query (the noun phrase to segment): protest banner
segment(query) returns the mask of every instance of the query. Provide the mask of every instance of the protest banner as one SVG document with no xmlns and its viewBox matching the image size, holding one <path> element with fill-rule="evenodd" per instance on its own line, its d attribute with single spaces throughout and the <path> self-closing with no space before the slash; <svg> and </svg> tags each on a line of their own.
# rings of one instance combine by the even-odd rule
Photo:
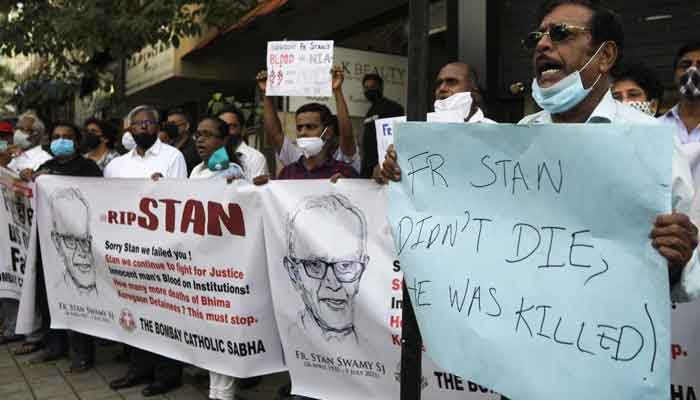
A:
<svg viewBox="0 0 700 400">
<path fill-rule="evenodd" d="M 389 186 L 389 216 L 399 257 L 408 284 L 418 288 L 411 295 L 427 352 L 441 367 L 518 400 L 551 399 L 668 399 L 670 380 L 670 302 L 666 261 L 650 245 L 649 235 L 655 215 L 671 212 L 671 136 L 664 128 L 601 124 L 583 125 L 512 126 L 508 125 L 406 123 L 397 125 L 396 144 L 403 181 Z"/>
<path fill-rule="evenodd" d="M 699 390 L 700 382 L 700 354 L 698 350 L 700 346 L 700 315 L 697 304 L 691 303 L 673 304 L 671 316 L 672 320 L 671 367 L 671 399 L 676 400 L 682 400 L 697 399 L 700 394 Z"/>
<path fill-rule="evenodd" d="M 114 180 L 47 176 L 37 179 L 38 203 L 37 220 L 53 329 L 69 329 L 121 342 L 223 374 L 240 377 L 254 376 L 284 370 L 281 347 L 273 313 L 265 264 L 261 206 L 253 186 L 243 182 L 228 185 L 211 181 L 133 180 Z"/>
<path fill-rule="evenodd" d="M 267 54 L 267 70 L 268 76 L 266 90 L 266 95 L 271 96 L 331 96 L 331 71 L 333 64 L 333 41 L 273 41 L 268 43 Z"/>
<path fill-rule="evenodd" d="M 401 116 L 399 117 L 394 117 L 378 119 L 374 121 L 375 127 L 378 155 L 380 160 L 382 160 L 388 147 L 394 142 L 393 127 L 395 123 L 406 122 L 406 116 Z M 440 112 L 427 113 L 427 121 L 431 122 L 450 123 L 464 122 L 464 118 L 462 113 L 457 111 L 444 111 Z"/>
<path fill-rule="evenodd" d="M 335 46 L 333 55 L 334 65 L 342 67 L 345 79 L 342 89 L 347 103 L 349 115 L 353 117 L 365 117 L 371 105 L 364 95 L 362 80 L 366 74 L 375 73 L 381 76 L 383 80 L 384 96 L 404 106 L 406 105 L 407 85 L 407 58 L 395 55 L 346 48 Z M 328 106 L 335 115 L 337 112 L 334 97 L 310 96 L 303 97 L 289 97 L 289 110 L 293 112 L 305 103 L 317 102 Z"/>
<path fill-rule="evenodd" d="M 34 223 L 34 185 L 21 181 L 16 173 L 8 169 L 0 167 L 0 189 L 2 193 L 3 205 L 0 209 L 0 221 L 2 221 L 0 228 L 0 298 L 20 299 L 25 273 L 28 263 L 28 255 L 36 248 L 36 244 L 31 239 Z"/>
<path fill-rule="evenodd" d="M 390 229 L 385 212 L 385 188 L 369 181 L 341 179 L 336 185 L 323 180 L 270 182 L 263 193 L 265 232 L 270 282 L 278 325 L 293 386 L 292 393 L 328 400 L 371 399 L 399 399 L 402 289 L 402 271 L 394 249 Z M 421 384 L 423 399 L 498 399 L 489 390 L 438 368 L 425 356 Z"/>
</svg>

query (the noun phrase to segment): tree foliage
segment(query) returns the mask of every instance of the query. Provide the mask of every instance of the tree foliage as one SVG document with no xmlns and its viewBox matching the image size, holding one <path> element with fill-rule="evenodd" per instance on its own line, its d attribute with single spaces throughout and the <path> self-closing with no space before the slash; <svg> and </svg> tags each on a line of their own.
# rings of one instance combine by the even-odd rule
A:
<svg viewBox="0 0 700 400">
<path fill-rule="evenodd" d="M 0 16 L 0 55 L 10 56 L 37 54 L 51 63 L 50 68 L 44 71 L 46 78 L 68 78 L 91 74 L 109 61 L 125 58 L 148 45 L 171 44 L 178 47 L 180 38 L 200 34 L 204 25 L 218 27 L 235 22 L 237 18 L 257 4 L 257 0 L 31 0 L 11 2 L 10 11 Z"/>
</svg>

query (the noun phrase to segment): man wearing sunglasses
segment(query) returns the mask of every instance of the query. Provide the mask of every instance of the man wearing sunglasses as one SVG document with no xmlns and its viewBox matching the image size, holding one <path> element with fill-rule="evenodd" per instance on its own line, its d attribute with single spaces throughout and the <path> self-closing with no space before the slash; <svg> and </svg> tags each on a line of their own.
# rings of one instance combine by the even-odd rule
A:
<svg viewBox="0 0 700 400">
<path fill-rule="evenodd" d="M 532 96 L 543 111 L 523 118 L 520 124 L 578 123 L 659 124 L 656 119 L 614 100 L 609 89 L 609 75 L 622 51 L 624 35 L 620 18 L 613 12 L 590 0 L 549 0 L 540 6 L 538 14 L 539 28 L 528 35 L 522 42 L 531 52 L 535 76 L 532 83 Z M 674 301 L 688 301 L 700 296 L 700 277 L 696 276 L 700 271 L 695 253 L 698 242 L 698 229 L 686 214 L 694 193 L 688 162 L 681 152 L 678 140 L 674 136 L 673 175 L 673 214 L 659 215 L 655 221 L 650 235 L 652 245 L 668 262 L 668 270 Z"/>
<path fill-rule="evenodd" d="M 328 342 L 332 341 L 343 342 L 349 341 L 357 343 L 357 335 L 354 323 L 354 302 L 359 290 L 361 278 L 369 260 L 366 247 L 367 237 L 366 219 L 361 211 L 342 195 L 313 196 L 304 199 L 290 216 L 287 224 L 288 254 L 283 260 L 283 264 L 289 275 L 292 286 L 298 291 L 304 304 L 297 323 L 289 329 L 301 329 L 304 337 L 319 338 Z M 321 237 L 335 238 L 334 240 L 321 242 L 309 237 L 308 232 L 313 232 Z"/>
</svg>

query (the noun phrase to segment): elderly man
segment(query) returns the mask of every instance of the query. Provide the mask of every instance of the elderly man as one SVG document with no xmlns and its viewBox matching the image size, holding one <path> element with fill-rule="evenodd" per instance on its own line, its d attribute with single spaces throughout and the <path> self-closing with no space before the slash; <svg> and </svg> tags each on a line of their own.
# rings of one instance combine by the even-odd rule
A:
<svg viewBox="0 0 700 400">
<path fill-rule="evenodd" d="M 369 260 L 366 247 L 367 237 L 367 225 L 365 217 L 361 210 L 352 204 L 344 196 L 335 194 L 305 198 L 290 215 L 287 224 L 288 253 L 283 260 L 283 264 L 289 275 L 291 284 L 299 293 L 304 305 L 299 315 L 299 321 L 291 327 L 297 337 L 308 337 L 321 339 L 327 342 L 334 341 L 343 342 L 349 340 L 357 343 L 358 339 L 354 323 L 354 301 L 359 291 L 361 278 Z M 327 248 L 319 248 L 319 241 L 307 241 L 307 232 L 321 233 L 325 237 L 332 237 L 338 239 L 327 243 Z"/>
<path fill-rule="evenodd" d="M 113 160 L 105 169 L 105 177 L 112 178 L 150 178 L 154 179 L 165 178 L 187 178 L 187 169 L 184 157 L 177 149 L 158 140 L 158 127 L 159 115 L 155 108 L 148 106 L 142 106 L 130 112 L 130 130 L 137 146 L 127 153 Z M 180 384 L 181 380 L 182 367 L 180 363 L 162 356 L 139 349 L 133 348 L 131 351 L 129 369 L 124 377 L 114 380 L 110 383 L 110 387 L 116 390 L 130 387 L 150 381 L 150 385 L 143 389 L 142 396 L 149 397 L 168 392 Z"/>
<path fill-rule="evenodd" d="M 622 49 L 624 38 L 622 25 L 618 16 L 594 1 L 584 0 L 548 0 L 541 5 L 538 12 L 539 27 L 524 39 L 523 44 L 533 52 L 532 59 L 535 75 L 532 85 L 533 97 L 543 111 L 523 118 L 520 124 L 585 123 L 658 124 L 657 120 L 641 112 L 614 100 L 610 91 L 609 75 Z M 651 245 L 668 261 L 668 274 L 672 289 L 671 296 L 675 301 L 687 301 L 700 297 L 700 267 L 695 253 L 698 243 L 698 229 L 686 214 L 694 194 L 689 166 L 676 138 L 674 142 L 672 195 L 674 214 L 658 215 L 651 228 Z M 383 162 L 382 176 L 392 180 L 400 180 L 401 173 L 396 160 L 396 153 L 391 149 Z"/>
<path fill-rule="evenodd" d="M 41 140 L 45 133 L 45 125 L 37 115 L 30 112 L 26 112 L 20 116 L 16 128 L 13 138 L 13 145 L 8 148 L 6 152 L 0 156 L 0 165 L 5 166 L 17 172 L 19 172 L 27 168 L 35 170 L 42 164 L 53 157 L 41 147 Z"/>
</svg>

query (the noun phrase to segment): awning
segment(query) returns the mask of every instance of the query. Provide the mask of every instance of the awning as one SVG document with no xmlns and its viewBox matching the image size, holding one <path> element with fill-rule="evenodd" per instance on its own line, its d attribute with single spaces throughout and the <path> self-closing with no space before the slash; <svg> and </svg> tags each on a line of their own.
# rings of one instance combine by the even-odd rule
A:
<svg viewBox="0 0 700 400">
<path fill-rule="evenodd" d="M 287 0 L 266 0 L 247 13 L 235 23 L 227 28 L 223 29 L 210 39 L 202 41 L 195 47 L 186 54 L 192 53 L 207 47 L 224 36 L 234 31 L 241 30 L 249 25 L 258 18 L 263 17 L 272 13 L 279 9 L 289 2 Z"/>
</svg>

